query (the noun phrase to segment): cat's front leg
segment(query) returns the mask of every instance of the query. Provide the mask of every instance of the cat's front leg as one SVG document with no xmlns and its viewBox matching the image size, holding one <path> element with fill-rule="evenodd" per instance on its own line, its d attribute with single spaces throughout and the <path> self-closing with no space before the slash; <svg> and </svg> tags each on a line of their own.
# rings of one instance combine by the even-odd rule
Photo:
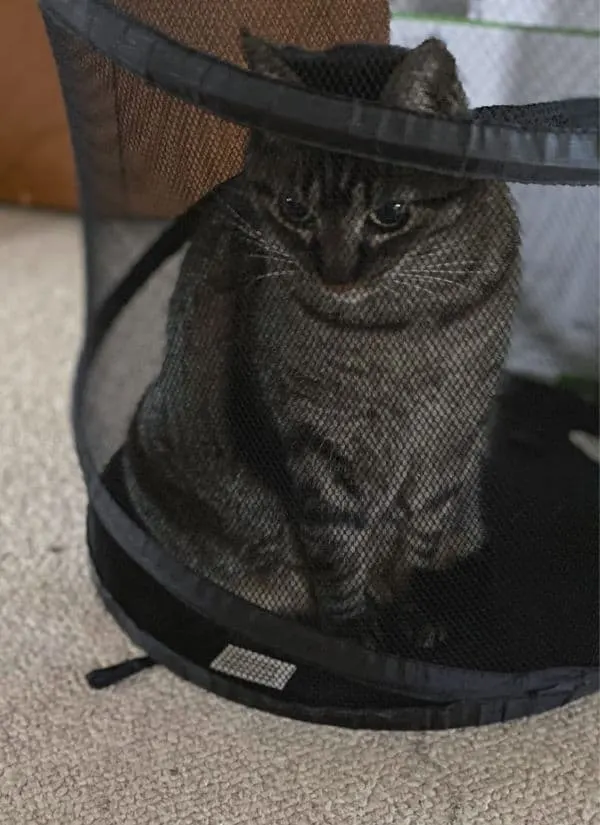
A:
<svg viewBox="0 0 600 825">
<path fill-rule="evenodd" d="M 294 496 L 298 534 L 302 545 L 318 608 L 322 629 L 337 635 L 360 635 L 360 629 L 365 620 L 366 605 L 365 596 L 368 573 L 368 549 L 366 545 L 369 531 L 361 488 L 356 482 L 352 458 L 325 433 L 305 425 L 296 429 L 288 441 L 288 464 Z"/>
<path fill-rule="evenodd" d="M 366 556 L 363 532 L 348 525 L 322 523 L 318 525 L 305 523 L 301 525 L 299 534 L 307 559 L 307 565 L 319 616 L 320 626 L 324 631 L 333 635 L 361 638 L 368 636 L 370 631 L 366 597 L 366 584 L 368 573 L 365 563 Z"/>
<path fill-rule="evenodd" d="M 402 551 L 398 561 L 399 574 L 405 580 L 407 568 L 424 572 L 449 570 L 456 564 L 481 548 L 484 541 L 484 529 L 480 505 L 481 444 L 473 442 L 470 452 L 461 461 L 457 459 L 444 468 L 437 467 L 432 463 L 422 462 L 413 472 L 403 493 L 403 507 L 406 514 L 406 524 L 402 541 Z M 425 593 L 423 598 L 407 601 L 407 638 L 418 648 L 435 648 L 448 637 L 447 623 L 436 605 L 434 611 Z M 448 587 L 452 587 L 452 575 L 448 572 Z"/>
<path fill-rule="evenodd" d="M 483 541 L 484 533 L 480 502 L 482 466 L 487 442 L 487 429 L 476 420 L 463 423 L 450 421 L 433 429 L 424 427 L 414 432 L 414 448 L 409 472 L 399 496 L 399 504 L 406 514 L 404 549 L 407 563 L 417 568 L 428 570 L 443 570 L 479 549 Z"/>
<path fill-rule="evenodd" d="M 411 567 L 427 570 L 444 570 L 478 550 L 484 541 L 484 531 L 480 505 L 480 491 L 477 475 L 469 475 L 461 481 L 444 481 L 435 476 L 430 479 L 427 499 L 418 503 L 411 511 L 403 541 L 407 562 Z"/>
<path fill-rule="evenodd" d="M 294 535 L 278 496 L 239 461 L 230 457 L 229 461 L 222 461 L 201 488 L 196 486 L 197 503 L 210 515 L 195 533 L 198 540 L 204 533 L 204 548 L 213 550 L 205 555 L 205 563 L 212 561 L 214 578 L 223 586 L 250 602 L 278 614 L 314 622 L 314 606 L 306 570 L 299 553 L 298 540 Z"/>
</svg>

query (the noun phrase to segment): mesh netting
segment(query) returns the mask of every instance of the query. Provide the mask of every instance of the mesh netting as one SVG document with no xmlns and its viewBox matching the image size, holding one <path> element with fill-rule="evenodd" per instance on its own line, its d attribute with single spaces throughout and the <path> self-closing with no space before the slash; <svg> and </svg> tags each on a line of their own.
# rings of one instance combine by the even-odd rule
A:
<svg viewBox="0 0 600 825">
<path fill-rule="evenodd" d="M 598 663 L 598 482 L 595 462 L 574 446 L 573 433 L 598 434 L 597 400 L 510 370 L 515 323 L 534 324 L 523 283 L 553 278 L 554 303 L 567 300 L 570 280 L 598 271 L 598 207 L 597 178 L 597 44 L 589 30 L 505 29 L 494 26 L 393 15 L 390 47 L 389 9 L 385 2 L 220 3 L 125 0 L 78 4 L 46 2 L 47 23 L 65 90 L 80 175 L 88 257 L 88 336 L 76 398 L 79 449 L 104 538 L 111 536 L 126 550 L 113 589 L 122 601 L 148 575 L 139 604 L 152 602 L 156 581 L 187 603 L 179 625 L 157 609 L 147 614 L 145 630 L 190 660 L 203 633 L 205 663 L 234 679 L 241 649 L 254 648 L 248 680 L 290 695 L 290 702 L 351 708 L 389 706 L 388 690 L 414 684 L 434 685 L 433 673 L 455 673 L 454 687 L 439 696 L 458 701 L 490 674 L 522 680 L 530 673 L 573 668 L 578 687 Z M 321 132 L 328 109 L 346 112 L 349 147 Z M 273 677 L 264 651 L 297 663 Z M 195 64 L 208 55 L 251 68 L 247 76 L 222 63 Z M 252 99 L 234 93 L 247 78 L 257 83 Z M 548 51 L 551 35 L 570 43 L 563 53 Z M 293 119 L 303 119 L 303 143 L 293 139 Z M 592 345 L 585 375 L 598 369 Z M 511 33 L 528 45 L 517 54 Z M 287 100 L 307 104 L 300 116 Z M 597 320 L 586 333 L 597 339 Z"/>
</svg>

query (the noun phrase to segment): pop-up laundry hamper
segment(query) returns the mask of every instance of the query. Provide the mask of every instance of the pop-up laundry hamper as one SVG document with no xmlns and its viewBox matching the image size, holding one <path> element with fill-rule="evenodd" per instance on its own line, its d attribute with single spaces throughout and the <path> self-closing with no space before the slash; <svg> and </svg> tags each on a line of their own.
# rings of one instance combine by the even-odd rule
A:
<svg viewBox="0 0 600 825">
<path fill-rule="evenodd" d="M 417 569 L 410 602 L 416 628 L 393 603 L 377 620 L 378 633 L 368 634 L 360 621 L 339 633 L 315 614 L 308 621 L 246 594 L 195 563 L 190 554 L 160 542 L 136 510 L 124 477 L 123 450 L 139 399 L 162 368 L 169 303 L 186 252 L 208 210 L 215 209 L 240 169 L 244 129 L 311 146 L 314 150 L 437 177 L 458 188 L 479 180 L 506 182 L 516 189 L 548 192 L 560 187 L 583 193 L 598 185 L 598 100 L 575 99 L 473 109 L 464 117 L 438 117 L 381 104 L 373 91 L 389 71 L 369 57 L 363 94 L 345 98 L 333 63 L 290 47 L 285 55 L 305 86 L 249 72 L 242 66 L 239 31 L 297 47 L 323 49 L 342 41 L 386 42 L 387 10 L 373 3 L 374 24 L 366 18 L 369 3 L 341 4 L 361 25 L 318 16 L 316 3 L 299 4 L 289 21 L 281 11 L 259 12 L 257 2 L 212 4 L 188 0 L 40 0 L 64 90 L 79 176 L 86 245 L 87 299 L 86 333 L 73 396 L 77 448 L 89 496 L 88 541 L 94 577 L 105 606 L 148 657 L 104 672 L 106 682 L 155 662 L 222 696 L 271 712 L 311 721 L 355 727 L 415 729 L 456 727 L 502 721 L 554 708 L 598 689 L 598 466 L 573 445 L 570 432 L 598 433 L 598 403 L 565 390 L 506 374 L 500 379 L 481 481 L 481 510 L 485 529 L 481 547 L 444 570 Z M 249 449 L 256 475 L 275 466 L 274 445 L 266 439 Z M 302 221 L 305 215 L 287 198 L 288 219 Z M 547 216 L 547 233 L 570 232 Z M 491 56 L 480 72 L 504 72 Z M 380 225 L 398 218 L 385 210 L 378 213 Z M 239 427 L 253 434 L 259 426 L 255 418 Z M 247 409 L 240 401 L 230 416 L 243 418 Z M 178 478 L 164 478 L 164 488 L 178 484 Z M 525 214 L 520 231 L 529 231 Z"/>
</svg>

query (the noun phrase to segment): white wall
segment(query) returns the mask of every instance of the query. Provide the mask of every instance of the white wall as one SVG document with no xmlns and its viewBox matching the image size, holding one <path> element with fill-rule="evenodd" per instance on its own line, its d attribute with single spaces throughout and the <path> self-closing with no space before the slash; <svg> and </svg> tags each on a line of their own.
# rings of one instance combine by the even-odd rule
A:
<svg viewBox="0 0 600 825">
<path fill-rule="evenodd" d="M 556 28 L 591 29 L 598 29 L 600 22 L 600 5 L 598 0 L 469 0 L 469 16 L 485 20 L 533 26 L 551 26 Z M 441 5 L 446 5 L 441 1 Z"/>
<path fill-rule="evenodd" d="M 523 273 L 520 305 L 516 315 L 507 367 L 517 372 L 534 375 L 550 381 L 568 373 L 587 377 L 598 373 L 599 326 L 598 320 L 600 249 L 600 201 L 598 188 L 528 186 L 513 186 L 523 226 Z M 599 94 L 600 56 L 598 37 L 523 29 L 524 24 L 597 28 L 598 0 L 472 0 L 469 11 L 486 19 L 454 22 L 392 17 L 391 42 L 412 47 L 431 35 L 442 37 L 456 57 L 472 106 L 506 103 L 522 103 Z M 501 21 L 518 24 L 517 29 Z"/>
</svg>

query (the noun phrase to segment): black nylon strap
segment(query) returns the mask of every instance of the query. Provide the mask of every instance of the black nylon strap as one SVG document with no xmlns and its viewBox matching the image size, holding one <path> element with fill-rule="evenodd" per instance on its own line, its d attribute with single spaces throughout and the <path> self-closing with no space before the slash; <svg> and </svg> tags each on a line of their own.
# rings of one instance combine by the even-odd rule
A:
<svg viewBox="0 0 600 825">
<path fill-rule="evenodd" d="M 588 185 L 599 184 L 599 128 L 597 118 L 590 118 L 590 106 L 598 106 L 598 101 L 562 101 L 545 104 L 546 112 L 538 106 L 492 107 L 473 111 L 469 119 L 441 119 L 384 107 L 379 104 L 317 94 L 247 72 L 241 68 L 185 46 L 129 16 L 102 0 L 39 0 L 48 26 L 65 29 L 124 69 L 184 101 L 201 107 L 223 118 L 331 150 L 445 174 L 539 184 Z"/>
<path fill-rule="evenodd" d="M 144 670 L 155 666 L 156 663 L 149 656 L 145 656 L 128 660 L 113 666 L 93 670 L 85 676 L 90 688 L 97 690 L 108 688 Z"/>
</svg>

